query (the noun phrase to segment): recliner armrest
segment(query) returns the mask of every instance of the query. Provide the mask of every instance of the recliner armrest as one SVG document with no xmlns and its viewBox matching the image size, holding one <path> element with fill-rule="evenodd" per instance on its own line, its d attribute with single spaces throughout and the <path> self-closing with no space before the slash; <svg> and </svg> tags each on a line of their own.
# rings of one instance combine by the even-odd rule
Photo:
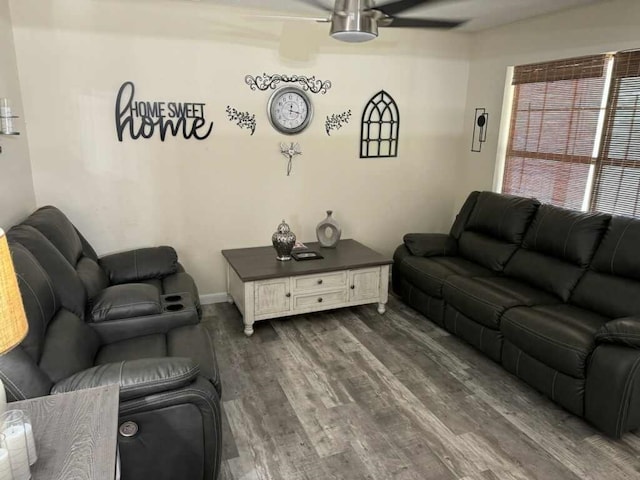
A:
<svg viewBox="0 0 640 480">
<path fill-rule="evenodd" d="M 640 317 L 636 316 L 632 316 L 611 320 L 602 326 L 595 336 L 596 343 L 612 343 L 636 348 L 640 348 Z"/>
<path fill-rule="evenodd" d="M 162 278 L 168 275 L 175 274 L 178 270 L 178 259 L 176 251 L 172 247 L 166 246 L 137 249 L 109 255 L 99 258 L 99 265 L 105 270 L 112 284 L 130 283 L 153 278 Z"/>
<path fill-rule="evenodd" d="M 124 401 L 170 390 L 181 388 L 195 381 L 199 373 L 199 366 L 189 358 L 173 357 L 171 358 L 151 358 L 105 364 L 81 371 L 55 384 L 51 390 L 52 394 L 64 393 L 77 390 L 115 384 L 120 385 L 120 399 Z"/>
<path fill-rule="evenodd" d="M 404 236 L 403 239 L 405 245 L 412 255 L 424 257 L 437 256 L 444 256 L 455 255 L 457 252 L 457 241 L 447 234 L 410 233 Z"/>
</svg>

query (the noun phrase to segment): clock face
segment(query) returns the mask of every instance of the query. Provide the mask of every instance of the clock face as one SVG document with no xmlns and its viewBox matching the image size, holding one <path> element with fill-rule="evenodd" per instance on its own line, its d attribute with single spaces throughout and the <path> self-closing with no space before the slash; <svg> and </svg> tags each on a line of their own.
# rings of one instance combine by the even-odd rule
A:
<svg viewBox="0 0 640 480">
<path fill-rule="evenodd" d="M 286 134 L 294 134 L 303 131 L 308 125 L 311 119 L 313 111 L 313 107 L 310 100 L 302 90 L 294 87 L 286 87 L 274 92 L 269 101 L 268 110 L 269 119 L 274 128 L 279 131 Z"/>
</svg>

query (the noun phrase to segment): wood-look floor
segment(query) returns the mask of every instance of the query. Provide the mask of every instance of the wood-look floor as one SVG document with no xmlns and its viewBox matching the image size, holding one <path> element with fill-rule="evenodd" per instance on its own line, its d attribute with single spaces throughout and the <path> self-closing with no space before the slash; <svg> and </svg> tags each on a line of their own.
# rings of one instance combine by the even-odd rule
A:
<svg viewBox="0 0 640 480">
<path fill-rule="evenodd" d="M 256 334 L 250 338 L 243 336 L 241 317 L 234 305 L 220 304 L 206 306 L 204 323 L 213 331 L 223 387 L 224 429 L 223 463 L 220 480 L 376 479 L 459 480 L 564 479 L 640 479 L 640 437 L 632 433 L 615 442 L 601 435 L 582 420 L 564 411 L 459 339 L 448 334 L 399 301 L 391 297 L 386 315 L 379 315 L 373 305 L 255 323 Z"/>
</svg>

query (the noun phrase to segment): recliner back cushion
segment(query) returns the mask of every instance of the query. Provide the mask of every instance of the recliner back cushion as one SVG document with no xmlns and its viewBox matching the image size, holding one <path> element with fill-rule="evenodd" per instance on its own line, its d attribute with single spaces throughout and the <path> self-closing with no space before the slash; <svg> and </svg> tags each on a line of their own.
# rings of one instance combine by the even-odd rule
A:
<svg viewBox="0 0 640 480">
<path fill-rule="evenodd" d="M 74 226 L 66 216 L 58 209 L 52 206 L 46 206 L 39 209 L 29 216 L 23 223 L 31 226 L 35 228 L 39 231 L 58 249 L 71 265 L 75 267 L 78 260 L 83 252 L 83 247 L 82 242 Z"/>
<path fill-rule="evenodd" d="M 607 231 L 594 256 L 590 267 L 578 284 L 570 300 L 573 304 L 593 310 L 611 318 L 616 318 L 640 314 L 640 220 L 631 218 L 614 216 L 611 220 Z"/>
<path fill-rule="evenodd" d="M 585 213 L 568 210 L 550 205 L 543 205 L 538 210 L 525 236 L 522 247 L 515 253 L 506 266 L 504 271 L 506 275 L 517 278 L 546 291 L 554 294 L 567 301 L 591 259 L 610 220 L 610 216 L 602 214 Z"/>
<path fill-rule="evenodd" d="M 9 244 L 27 319 L 29 324 L 29 328 L 26 338 L 22 341 L 21 346 L 25 353 L 35 362 L 39 361 L 46 331 L 50 321 L 60 306 L 50 279 L 42 267 L 31 253 L 22 245 L 11 242 Z"/>
<path fill-rule="evenodd" d="M 528 226 L 540 203 L 537 199 L 519 197 L 489 192 L 481 192 L 478 196 L 473 210 L 465 227 L 465 231 L 472 231 L 484 234 L 490 237 L 510 243 L 520 245 Z"/>
<path fill-rule="evenodd" d="M 526 230 L 540 203 L 534 199 L 498 194 L 491 192 L 480 192 L 477 197 L 459 239 L 459 253 L 462 257 L 480 264 L 496 272 L 502 272 L 506 264 L 521 244 Z M 471 195 L 464 206 L 474 201 Z"/>
<path fill-rule="evenodd" d="M 49 277 L 61 305 L 73 312 L 81 318 L 84 318 L 86 303 L 86 295 L 85 288 L 76 271 L 55 246 L 41 233 L 33 227 L 26 225 L 19 225 L 10 229 L 7 235 L 9 241 L 21 244 L 29 250 L 44 269 Z"/>
<path fill-rule="evenodd" d="M 78 275 L 84 286 L 85 287 L 88 299 L 92 299 L 98 295 L 101 291 L 109 286 L 109 280 L 106 274 L 98 264 L 97 262 L 87 256 L 81 256 L 76 267 Z"/>
<path fill-rule="evenodd" d="M 100 344 L 99 336 L 93 329 L 72 313 L 65 309 L 61 309 L 51 321 L 47 330 L 40 360 L 39 366 L 51 379 L 55 383 L 82 370 L 92 367 Z"/>
<path fill-rule="evenodd" d="M 523 243 L 524 248 L 553 256 L 582 267 L 587 267 L 593 256 L 611 219 L 609 215 L 597 213 L 584 213 L 549 205 L 542 205 L 538 210 L 525 236 Z"/>
</svg>

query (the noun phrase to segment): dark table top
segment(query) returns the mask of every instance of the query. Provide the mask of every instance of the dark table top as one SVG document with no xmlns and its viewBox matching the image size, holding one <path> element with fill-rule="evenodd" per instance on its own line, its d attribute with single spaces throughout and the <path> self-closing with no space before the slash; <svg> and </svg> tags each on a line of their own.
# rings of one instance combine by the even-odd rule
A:
<svg viewBox="0 0 640 480">
<path fill-rule="evenodd" d="M 308 248 L 321 254 L 324 258 L 311 260 L 299 261 L 293 259 L 289 261 L 280 261 L 276 259 L 275 249 L 271 246 L 223 250 L 222 254 L 239 277 L 243 282 L 310 274 L 350 269 L 371 267 L 391 264 L 392 260 L 352 239 L 340 240 L 336 248 L 321 248 L 318 242 L 305 243 Z"/>
</svg>

